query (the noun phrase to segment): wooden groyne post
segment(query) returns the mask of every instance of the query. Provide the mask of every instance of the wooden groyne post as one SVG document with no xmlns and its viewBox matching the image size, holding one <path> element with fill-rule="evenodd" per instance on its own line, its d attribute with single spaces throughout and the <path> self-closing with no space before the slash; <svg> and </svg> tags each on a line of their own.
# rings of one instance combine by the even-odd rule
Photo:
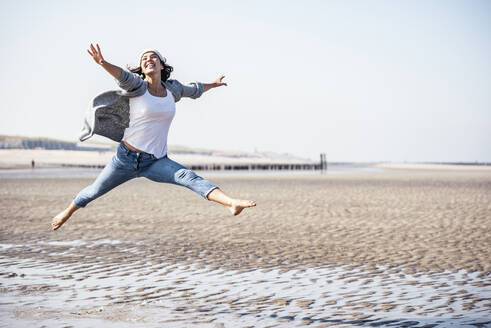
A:
<svg viewBox="0 0 491 328">
<path fill-rule="evenodd" d="M 320 167 L 321 173 L 322 173 L 327 170 L 327 158 L 325 153 L 321 153 L 320 156 Z"/>
</svg>

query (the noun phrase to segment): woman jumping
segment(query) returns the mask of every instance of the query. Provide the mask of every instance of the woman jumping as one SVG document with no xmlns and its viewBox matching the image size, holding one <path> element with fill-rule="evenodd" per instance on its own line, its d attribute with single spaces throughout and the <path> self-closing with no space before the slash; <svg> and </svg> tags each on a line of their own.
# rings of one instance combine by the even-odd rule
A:
<svg viewBox="0 0 491 328">
<path fill-rule="evenodd" d="M 144 50 L 139 57 L 139 67 L 126 71 L 104 60 L 99 45 L 95 47 L 91 44 L 88 52 L 97 63 L 116 79 L 122 91 L 112 91 L 104 93 L 94 99 L 91 110 L 85 122 L 84 130 L 80 140 L 86 140 L 94 134 L 105 136 L 120 143 L 117 152 L 92 184 L 81 191 L 66 209 L 52 219 L 52 229 L 55 230 L 61 227 L 75 211 L 121 184 L 133 178 L 144 177 L 157 182 L 170 183 L 187 187 L 207 199 L 223 205 L 229 209 L 233 215 L 238 215 L 245 208 L 256 206 L 253 201 L 231 198 L 210 182 L 202 178 L 180 164 L 169 159 L 167 155 L 167 140 L 169 128 L 175 114 L 175 104 L 182 97 L 198 98 L 202 93 L 214 88 L 227 85 L 221 76 L 210 84 L 195 83 L 184 85 L 177 81 L 168 79 L 173 68 L 166 64 L 165 58 L 155 49 Z"/>
</svg>

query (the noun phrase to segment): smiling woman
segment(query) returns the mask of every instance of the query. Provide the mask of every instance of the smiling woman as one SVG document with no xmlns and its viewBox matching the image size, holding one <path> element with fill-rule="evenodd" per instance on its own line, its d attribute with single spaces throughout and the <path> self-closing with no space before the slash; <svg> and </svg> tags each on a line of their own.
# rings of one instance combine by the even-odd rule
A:
<svg viewBox="0 0 491 328">
<path fill-rule="evenodd" d="M 81 191 L 69 206 L 52 220 L 52 229 L 56 230 L 64 224 L 75 211 L 121 184 L 134 178 L 145 177 L 153 181 L 176 184 L 189 188 L 206 199 L 216 202 L 228 208 L 233 215 L 238 215 L 244 208 L 256 206 L 253 201 L 231 198 L 216 186 L 180 164 L 169 159 L 167 155 L 167 139 L 169 129 L 175 114 L 175 104 L 183 97 L 198 98 L 205 92 L 213 88 L 225 85 L 222 75 L 211 84 L 196 83 L 186 86 L 175 80 L 168 80 L 173 68 L 167 64 L 165 59 L 156 49 L 147 49 L 142 52 L 139 59 L 140 66 L 128 72 L 106 61 L 103 57 L 99 45 L 94 46 L 91 44 L 88 52 L 97 64 L 101 65 L 107 72 L 115 78 L 123 91 L 107 92 L 95 98 L 80 139 L 84 141 L 96 133 L 120 142 L 117 152 L 93 183 Z"/>
<path fill-rule="evenodd" d="M 150 66 L 155 66 L 155 61 L 160 61 L 161 66 L 163 67 L 161 70 L 161 78 L 162 82 L 166 82 L 169 78 L 173 70 L 172 66 L 166 64 L 166 59 L 155 49 L 146 49 L 141 53 L 140 58 L 140 66 L 132 68 L 128 66 L 128 69 L 130 72 L 138 74 L 143 79 L 145 79 L 145 74 L 143 71 L 142 66 L 146 68 Z"/>
</svg>

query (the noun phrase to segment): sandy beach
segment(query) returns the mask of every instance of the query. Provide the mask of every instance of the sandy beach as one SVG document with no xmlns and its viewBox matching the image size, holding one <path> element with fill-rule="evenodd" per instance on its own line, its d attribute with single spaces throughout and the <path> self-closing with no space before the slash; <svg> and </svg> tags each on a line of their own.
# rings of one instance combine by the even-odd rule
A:
<svg viewBox="0 0 491 328">
<path fill-rule="evenodd" d="M 212 176 L 211 180 L 233 195 L 256 200 L 258 206 L 234 218 L 221 206 L 206 201 L 184 188 L 139 179 L 128 182 L 79 211 L 59 231 L 50 231 L 51 218 L 67 205 L 75 194 L 93 180 L 88 178 L 26 178 L 0 179 L 0 217 L 2 221 L 0 257 L 0 311 L 5 327 L 45 326 L 88 327 L 289 327 L 293 326 L 336 327 L 380 326 L 405 327 L 443 327 L 454 326 L 483 327 L 491 325 L 491 171 L 470 169 L 447 170 L 402 168 L 371 172 L 348 172 L 343 174 Z"/>
</svg>

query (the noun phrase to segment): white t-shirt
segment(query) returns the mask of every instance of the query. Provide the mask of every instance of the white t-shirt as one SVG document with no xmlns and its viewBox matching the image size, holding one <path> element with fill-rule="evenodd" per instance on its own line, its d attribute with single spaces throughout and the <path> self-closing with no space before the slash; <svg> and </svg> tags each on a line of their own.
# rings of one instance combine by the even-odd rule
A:
<svg viewBox="0 0 491 328">
<path fill-rule="evenodd" d="M 156 97 L 151 95 L 147 89 L 144 95 L 137 97 L 130 98 L 129 102 L 130 112 L 130 118 L 129 127 L 125 129 L 123 139 L 132 146 L 147 153 L 153 154 L 156 158 L 163 158 L 167 153 L 167 141 L 169 128 L 175 114 L 175 102 L 172 93 L 167 89 L 167 97 Z"/>
</svg>

